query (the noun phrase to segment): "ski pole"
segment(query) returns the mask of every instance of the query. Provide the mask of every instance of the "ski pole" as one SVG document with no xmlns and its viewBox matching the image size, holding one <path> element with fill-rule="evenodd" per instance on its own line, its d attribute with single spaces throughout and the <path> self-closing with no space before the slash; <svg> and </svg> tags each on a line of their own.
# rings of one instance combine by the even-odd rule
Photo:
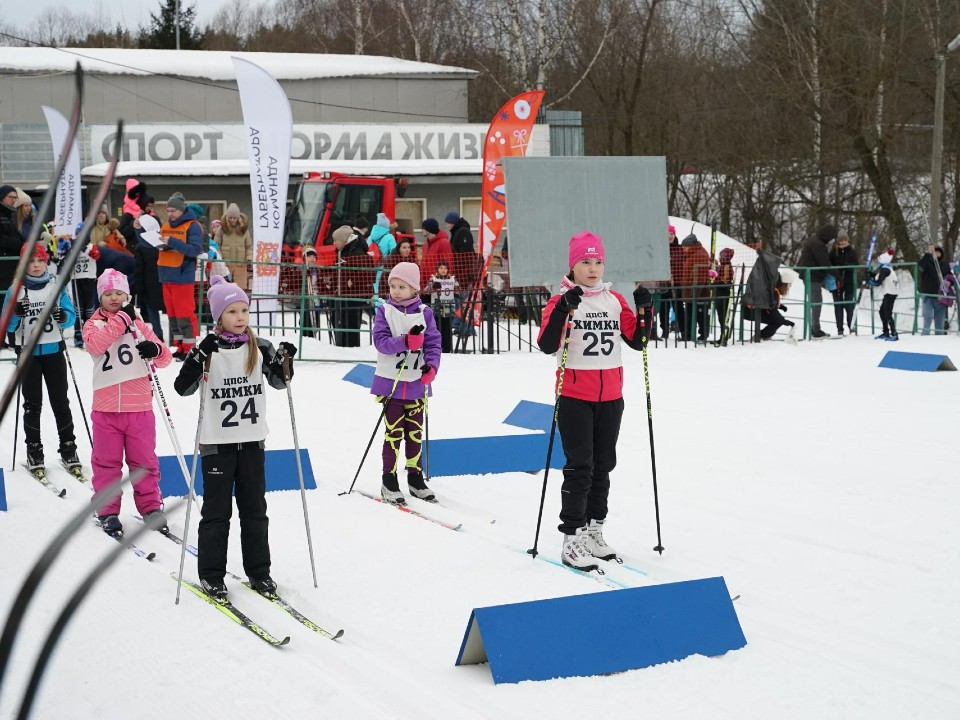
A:
<svg viewBox="0 0 960 720">
<path fill-rule="evenodd" d="M 62 327 L 57 323 L 60 332 L 61 340 L 64 346 L 64 353 L 70 373 L 74 386 L 78 404 L 83 418 L 86 430 L 91 446 L 93 445 L 92 436 L 86 414 L 85 410 L 79 390 L 74 370 L 70 356 L 65 340 Z"/>
<path fill-rule="evenodd" d="M 423 481 L 428 482 L 430 478 L 429 441 L 429 408 L 428 404 L 429 392 L 429 387 L 424 385 L 424 465 L 423 463 L 425 477 Z"/>
<path fill-rule="evenodd" d="M 196 498 L 192 491 L 191 473 L 186 464 L 186 460 L 175 429 L 171 413 L 161 387 L 155 364 L 152 359 L 142 358 L 147 367 L 156 400 L 158 406 L 164 416 L 168 434 L 175 451 L 184 479 L 190 486 L 190 499 L 196 503 Z M 130 326 L 130 328 L 135 340 L 139 343 L 145 339 L 134 321 Z"/>
<path fill-rule="evenodd" d="M 647 348 L 645 346 L 642 351 L 648 420 L 648 424 L 651 458 L 652 475 L 654 492 L 655 510 L 657 534 L 657 544 L 653 549 L 661 555 L 664 549 L 662 545 L 657 480 L 653 426 L 652 409 Z M 642 316 L 645 312 L 642 308 L 638 310 L 638 314 Z"/>
<path fill-rule="evenodd" d="M 199 454 L 200 440 L 205 404 L 210 359 L 208 357 L 204 365 L 200 388 L 200 404 L 193 456 L 193 463 L 191 471 L 188 477 L 188 498 L 195 502 L 195 483 L 197 468 L 200 462 Z M 188 502 L 185 517 L 185 521 L 178 577 L 178 585 L 175 598 L 175 605 L 179 605 L 188 535 L 190 527 L 190 518 L 193 502 Z"/>
<path fill-rule="evenodd" d="M 17 437 L 19 430 L 19 418 L 21 402 L 21 385 L 17 384 L 17 400 L 15 422 L 12 457 L 13 455 L 11 470 L 11 472 L 15 470 L 16 466 L 16 458 L 18 443 Z"/>
<path fill-rule="evenodd" d="M 292 392 L 290 383 L 292 378 L 292 358 L 281 348 L 280 353 L 284 374 L 284 382 L 286 387 L 294 445 L 300 492 L 303 509 L 306 535 L 314 587 L 318 587 L 317 581 L 311 532 L 305 490 L 304 477 L 303 473 Z"/>
<path fill-rule="evenodd" d="M 404 369 L 406 369 L 406 361 L 409 354 L 409 349 L 403 353 L 403 357 L 396 375 L 389 395 L 384 399 L 383 408 L 378 419 L 377 423 L 369 440 L 353 480 L 348 490 L 344 492 L 338 493 L 338 496 L 347 495 L 351 493 L 358 478 L 366 459 L 380 425 L 384 418 L 389 404 L 393 397 Z M 411 329 L 410 334 L 416 335 L 424 331 L 423 326 L 418 325 Z"/>
<path fill-rule="evenodd" d="M 104 574 L 107 569 L 127 548 L 127 543 L 119 543 L 89 572 L 65 605 L 50 631 L 35 662 L 33 670 L 22 698 L 17 718 L 28 718 L 45 671 L 56 646 L 67 625 L 93 586 Z M 131 543 L 147 532 L 157 530 L 163 524 L 159 518 L 144 519 L 144 525 L 136 530 L 130 538 Z"/>
<path fill-rule="evenodd" d="M 554 442 L 554 438 L 558 422 L 559 406 L 568 353 L 572 324 L 573 310 L 567 316 L 563 342 L 563 348 L 559 370 L 553 416 L 548 444 L 543 482 L 533 547 L 527 551 L 535 559 L 538 554 L 537 548 L 542 519 L 543 511 Z"/>
</svg>

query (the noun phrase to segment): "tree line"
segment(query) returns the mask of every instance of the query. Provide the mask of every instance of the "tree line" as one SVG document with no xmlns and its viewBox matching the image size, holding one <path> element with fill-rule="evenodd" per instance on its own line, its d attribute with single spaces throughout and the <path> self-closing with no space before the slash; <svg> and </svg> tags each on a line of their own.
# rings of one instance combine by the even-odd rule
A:
<svg viewBox="0 0 960 720">
<path fill-rule="evenodd" d="M 803 238 L 828 221 L 847 228 L 854 243 L 864 249 L 873 231 L 913 262 L 931 240 L 953 257 L 960 232 L 960 53 L 947 59 L 942 199 L 937 237 L 930 238 L 927 226 L 937 54 L 960 30 L 960 0 L 230 0 L 201 28 L 194 7 L 184 2 L 180 14 L 180 42 L 183 49 L 368 54 L 465 67 L 479 71 L 469 90 L 470 121 L 485 122 L 512 95 L 535 87 L 546 90 L 546 108 L 581 110 L 587 155 L 666 155 L 670 213 L 709 223 L 742 240 L 758 239 L 788 260 L 796 260 Z M 29 42 L 52 46 L 174 48 L 174 0 L 161 0 L 147 25 L 133 29 L 67 10 L 47 11 L 21 27 L 0 25 L 5 44 Z"/>
</svg>

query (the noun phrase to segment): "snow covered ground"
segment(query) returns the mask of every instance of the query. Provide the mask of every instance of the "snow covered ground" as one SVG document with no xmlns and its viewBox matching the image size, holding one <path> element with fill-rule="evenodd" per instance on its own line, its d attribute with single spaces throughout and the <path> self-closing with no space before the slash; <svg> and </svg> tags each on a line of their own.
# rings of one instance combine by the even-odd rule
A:
<svg viewBox="0 0 960 720">
<path fill-rule="evenodd" d="M 960 363 L 957 337 L 905 337 L 896 345 L 859 336 L 830 342 L 650 351 L 664 555 L 657 556 L 641 356 L 626 350 L 627 402 L 606 538 L 651 577 L 611 569 L 611 575 L 632 585 L 724 575 L 749 645 L 738 651 L 609 676 L 494 686 L 487 666 L 453 666 L 472 607 L 607 590 L 602 585 L 516 552 L 532 543 L 542 476 L 515 474 L 435 478 L 433 486 L 447 507 L 430 511 L 464 523 L 459 534 L 357 496 L 337 497 L 350 483 L 379 411 L 364 389 L 341 380 L 350 365 L 301 363 L 294 382 L 300 442 L 309 448 L 319 487 L 308 493 L 320 587 L 312 588 L 299 492 L 269 494 L 274 577 L 289 600 L 323 625 L 347 630 L 337 643 L 317 637 L 235 583 L 228 583 L 237 605 L 292 642 L 281 650 L 267 646 L 188 593 L 174 606 L 179 548 L 157 535 L 140 543 L 159 555 L 153 564 L 125 552 L 82 606 L 56 651 L 34 712 L 35 718 L 430 718 L 627 717 L 678 718 L 948 719 L 960 717 L 960 493 L 955 468 L 960 373 L 913 373 L 876 368 L 890 349 L 945 353 Z M 501 356 L 445 356 L 431 406 L 433 438 L 521 433 L 500 423 L 520 399 L 551 403 L 551 357 L 520 352 Z M 41 549 L 90 492 L 54 468 L 50 476 L 69 491 L 60 501 L 20 470 L 10 472 L 13 412 L 0 427 L 9 511 L 0 513 L 0 618 L 5 618 L 20 583 Z M 12 717 L 43 638 L 63 599 L 113 543 L 92 525 L 81 528 L 43 585 L 23 627 L 0 697 L 0 718 Z M 182 444 L 191 448 L 198 401 L 173 394 L 174 367 L 160 373 Z M 289 416 L 283 392 L 269 396 L 270 448 L 292 448 Z M 540 548 L 556 557 L 560 474 L 552 472 Z M 373 493 L 379 487 L 378 442 L 357 485 Z M 89 409 L 90 357 L 71 353 Z M 229 564 L 241 571 L 236 522 Z M 159 454 L 173 453 L 158 417 Z M 56 440 L 48 413 L 44 438 L 50 453 Z M 125 494 L 123 520 L 132 528 L 132 498 Z M 188 555 L 187 576 L 195 577 L 196 566 Z M 172 523 L 182 530 L 184 507 Z M 12 367 L 3 363 L 0 383 Z"/>
</svg>

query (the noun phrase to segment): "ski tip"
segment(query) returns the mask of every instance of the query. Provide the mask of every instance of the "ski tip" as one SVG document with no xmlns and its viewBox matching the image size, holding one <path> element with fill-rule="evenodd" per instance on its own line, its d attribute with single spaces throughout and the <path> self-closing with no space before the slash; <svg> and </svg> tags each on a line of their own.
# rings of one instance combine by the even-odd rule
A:
<svg viewBox="0 0 960 720">
<path fill-rule="evenodd" d="M 451 527 L 453 528 L 450 528 L 455 531 L 458 531 L 462 529 L 462 523 L 461 523 Z"/>
<path fill-rule="evenodd" d="M 738 594 L 737 595 L 731 598 L 731 602 L 734 602 L 740 598 L 741 596 L 742 595 Z"/>
<path fill-rule="evenodd" d="M 344 636 L 344 631 L 343 629 L 339 629 L 333 634 L 331 639 L 333 640 L 337 640 Z"/>
<path fill-rule="evenodd" d="M 290 636 L 286 636 L 278 643 L 278 647 L 280 647 L 288 645 L 290 641 Z"/>
<path fill-rule="evenodd" d="M 145 557 L 146 560 L 152 562 L 156 557 L 156 553 L 154 552 L 149 552 Z"/>
<path fill-rule="evenodd" d="M 62 488 L 58 495 L 59 498 L 64 498 L 66 495 L 66 489 L 64 488 L 63 490 Z"/>
</svg>

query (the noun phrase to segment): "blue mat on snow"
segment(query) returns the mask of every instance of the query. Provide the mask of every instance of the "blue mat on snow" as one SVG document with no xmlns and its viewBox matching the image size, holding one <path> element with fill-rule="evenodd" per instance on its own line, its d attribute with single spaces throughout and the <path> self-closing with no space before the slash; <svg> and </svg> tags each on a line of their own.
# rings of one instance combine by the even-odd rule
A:
<svg viewBox="0 0 960 720">
<path fill-rule="evenodd" d="M 944 370 L 953 372 L 957 369 L 948 356 L 942 355 L 910 352 L 888 351 L 877 367 L 914 371 L 933 372 Z"/>
<path fill-rule="evenodd" d="M 289 490 L 299 490 L 299 481 L 296 464 L 296 457 L 293 448 L 284 450 L 266 450 L 265 457 L 266 491 Z M 161 477 L 160 488 L 163 496 L 186 496 L 188 489 L 177 456 L 160 456 L 159 460 Z M 300 453 L 304 479 L 304 488 L 315 489 L 316 485 L 308 450 L 302 447 Z M 197 469 L 195 484 L 195 494 L 203 495 L 202 463 Z M 186 458 L 188 472 L 192 465 L 192 455 Z"/>
</svg>

